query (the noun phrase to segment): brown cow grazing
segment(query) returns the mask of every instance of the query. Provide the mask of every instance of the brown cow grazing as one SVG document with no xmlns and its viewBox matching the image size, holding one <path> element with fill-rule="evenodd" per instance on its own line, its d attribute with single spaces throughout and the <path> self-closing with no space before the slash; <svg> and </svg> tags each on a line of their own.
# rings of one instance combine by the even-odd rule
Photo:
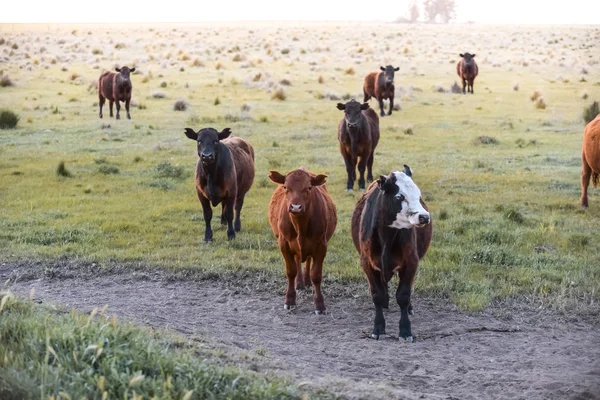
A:
<svg viewBox="0 0 600 400">
<path fill-rule="evenodd" d="M 302 289 L 305 285 L 310 286 L 311 280 L 314 287 L 314 310 L 317 315 L 322 314 L 326 308 L 321 290 L 322 268 L 327 250 L 327 243 L 334 233 L 337 222 L 336 207 L 324 184 L 327 176 L 322 174 L 316 175 L 308 171 L 302 167 L 290 172 L 285 176 L 276 171 L 270 171 L 269 178 L 279 185 L 272 196 L 269 206 L 269 223 L 278 241 L 279 247 L 284 258 L 288 283 L 284 305 L 284 310 L 296 305 L 296 289 Z M 304 278 L 302 272 L 302 262 L 306 262 L 305 267 Z"/>
<path fill-rule="evenodd" d="M 384 99 L 389 99 L 389 110 L 387 115 L 391 115 L 393 111 L 395 90 L 394 83 L 394 77 L 395 71 L 399 71 L 399 67 L 395 68 L 389 64 L 387 67 L 380 66 L 381 72 L 374 72 L 367 74 L 364 80 L 363 90 L 364 96 L 364 102 L 367 102 L 372 96 L 378 100 L 380 108 L 380 115 L 385 117 L 383 102 Z"/>
<path fill-rule="evenodd" d="M 254 158 L 254 150 L 249 143 L 238 137 L 228 138 L 231 133 L 230 127 L 218 132 L 212 128 L 204 128 L 197 132 L 190 128 L 186 128 L 185 133 L 188 138 L 197 141 L 199 159 L 197 163 L 195 174 L 195 183 L 197 194 L 202 206 L 206 227 L 204 240 L 209 243 L 212 239 L 212 231 L 211 226 L 212 212 L 211 203 L 214 208 L 221 202 L 222 206 L 221 223 L 228 225 L 227 234 L 229 240 L 235 239 L 235 233 L 241 230 L 240 214 L 246 194 L 252 185 L 255 173 Z M 235 208 L 235 223 L 233 222 L 234 214 Z"/>
<path fill-rule="evenodd" d="M 347 182 L 347 191 L 353 190 L 354 181 L 356 180 L 356 172 L 357 162 L 360 175 L 358 185 L 360 190 L 365 190 L 365 178 L 364 180 L 365 166 L 367 169 L 367 179 L 370 183 L 373 179 L 372 168 L 374 157 L 374 151 L 378 143 L 380 135 L 379 128 L 379 119 L 375 111 L 369 107 L 368 103 L 359 103 L 353 99 L 345 104 L 341 103 L 337 103 L 337 108 L 344 111 L 344 117 L 340 122 L 338 128 L 338 139 L 340 143 L 340 150 L 345 162 L 348 177 Z"/>
<path fill-rule="evenodd" d="M 387 307 L 389 302 L 388 291 L 388 283 L 397 271 L 399 278 L 399 284 L 396 293 L 396 299 L 400 307 L 401 313 L 399 324 L 399 338 L 412 342 L 412 334 L 409 316 L 412 310 L 410 299 L 414 277 L 417 271 L 419 261 L 425 254 L 430 244 L 432 233 L 431 217 L 423 200 L 419 189 L 412 180 L 412 171 L 405 164 L 403 172 L 395 171 L 388 176 L 381 176 L 378 181 L 371 184 L 366 192 L 359 200 L 353 213 L 351 225 L 352 236 L 355 246 L 359 253 L 361 265 L 367 277 L 375 308 L 375 317 L 372 337 L 378 340 L 380 335 L 385 334 L 385 321 L 382 309 Z"/>
<path fill-rule="evenodd" d="M 588 208 L 588 187 L 591 179 L 594 187 L 597 187 L 600 180 L 600 114 L 593 120 L 586 125 L 584 132 L 582 158 L 582 173 L 581 184 L 582 188 L 581 207 Z"/>
<path fill-rule="evenodd" d="M 116 103 L 117 114 L 116 115 L 116 119 L 120 119 L 120 103 L 121 101 L 125 102 L 125 106 L 127 113 L 127 118 L 131 120 L 130 111 L 130 103 L 132 91 L 132 85 L 129 74 L 134 72 L 135 68 L 128 68 L 126 65 L 121 68 L 114 68 L 119 73 L 117 74 L 107 71 L 100 76 L 98 85 L 99 103 L 99 117 L 103 118 L 102 109 L 106 99 L 109 99 L 110 117 L 113 117 L 113 103 Z"/>
<path fill-rule="evenodd" d="M 466 53 L 460 54 L 461 60 L 457 64 L 457 70 L 458 76 L 462 79 L 463 85 L 463 94 L 467 93 L 466 92 L 467 84 L 468 82 L 468 91 L 473 95 L 473 85 L 474 81 L 478 74 L 478 68 L 477 64 L 474 59 L 475 54 Z"/>
</svg>

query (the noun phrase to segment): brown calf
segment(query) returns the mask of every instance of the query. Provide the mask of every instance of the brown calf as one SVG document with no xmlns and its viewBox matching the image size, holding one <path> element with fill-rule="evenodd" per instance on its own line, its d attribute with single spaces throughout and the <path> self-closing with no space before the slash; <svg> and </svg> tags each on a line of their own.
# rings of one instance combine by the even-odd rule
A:
<svg viewBox="0 0 600 400">
<path fill-rule="evenodd" d="M 468 91 L 474 95 L 473 86 L 474 81 L 478 74 L 478 67 L 474 59 L 475 54 L 466 53 L 460 54 L 461 60 L 457 64 L 457 72 L 458 76 L 462 79 L 463 85 L 463 94 L 467 93 L 465 90 L 468 82 Z"/>
<path fill-rule="evenodd" d="M 228 138 L 231 133 L 230 129 L 226 128 L 219 133 L 214 128 L 204 128 L 197 132 L 190 128 L 186 128 L 185 133 L 188 138 L 197 141 L 199 159 L 197 163 L 195 174 L 195 183 L 197 194 L 202 206 L 206 227 L 204 240 L 208 242 L 212 240 L 211 220 L 212 216 L 212 208 L 222 203 L 221 223 L 228 225 L 227 234 L 229 240 L 234 239 L 236 235 L 241 229 L 240 215 L 245 195 L 252 186 L 255 172 L 253 148 L 249 143 L 238 137 Z M 233 222 L 234 214 L 235 208 L 235 223 Z"/>
<path fill-rule="evenodd" d="M 389 65 L 385 67 L 381 66 L 380 68 L 382 72 L 374 72 L 367 74 L 364 80 L 363 90 L 364 96 L 364 102 L 367 102 L 372 96 L 378 100 L 380 108 L 380 115 L 385 117 L 383 102 L 384 99 L 389 99 L 389 110 L 387 115 L 391 115 L 393 111 L 395 90 L 394 83 L 394 73 L 399 70 L 399 67 L 394 68 L 393 66 Z"/>
<path fill-rule="evenodd" d="M 581 184 L 582 190 L 581 203 L 581 207 L 588 208 L 588 187 L 591 179 L 594 187 L 597 187 L 600 180 L 600 114 L 593 120 L 586 125 L 584 132 L 582 155 L 582 172 Z"/>
<path fill-rule="evenodd" d="M 109 71 L 105 72 L 100 76 L 98 85 L 99 103 L 99 117 L 103 118 L 102 109 L 106 99 L 109 99 L 110 117 L 113 117 L 113 105 L 116 101 L 116 108 L 117 110 L 116 119 L 120 119 L 120 102 L 124 101 L 127 114 L 127 118 L 131 120 L 130 111 L 130 103 L 132 91 L 132 85 L 129 74 L 134 72 L 135 68 L 129 69 L 126 65 L 121 68 L 115 68 L 118 74 Z"/>
<path fill-rule="evenodd" d="M 269 223 L 278 241 L 279 247 L 284 258 L 288 283 L 284 305 L 284 310 L 296 305 L 296 289 L 300 289 L 311 285 L 311 280 L 314 287 L 314 310 L 317 315 L 322 314 L 326 308 L 321 290 L 322 268 L 327 250 L 327 243 L 334 233 L 337 222 L 336 207 L 324 184 L 327 176 L 322 174 L 316 175 L 302 168 L 290 172 L 285 176 L 276 171 L 270 171 L 269 178 L 279 185 L 272 196 L 269 206 Z M 302 269 L 302 262 L 306 262 L 305 269 L 303 276 Z"/>
</svg>

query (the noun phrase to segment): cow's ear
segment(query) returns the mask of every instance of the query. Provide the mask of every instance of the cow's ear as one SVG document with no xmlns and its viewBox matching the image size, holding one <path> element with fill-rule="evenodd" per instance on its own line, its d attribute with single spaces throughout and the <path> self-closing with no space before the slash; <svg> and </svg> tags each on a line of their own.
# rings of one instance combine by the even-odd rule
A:
<svg viewBox="0 0 600 400">
<path fill-rule="evenodd" d="M 378 186 L 381 190 L 385 190 L 383 188 L 386 182 L 387 178 L 386 176 L 380 175 L 379 179 L 377 181 Z"/>
<path fill-rule="evenodd" d="M 130 70 L 131 73 L 135 72 L 136 68 L 133 68 L 131 69 Z"/>
<path fill-rule="evenodd" d="M 228 137 L 232 133 L 230 128 L 224 128 L 219 134 L 219 140 L 222 140 Z"/>
<path fill-rule="evenodd" d="M 401 68 L 398 67 L 394 68 L 394 71 L 399 71 L 399 69 Z"/>
<path fill-rule="evenodd" d="M 199 134 L 192 129 L 190 128 L 185 128 L 185 135 L 190 139 L 197 141 L 198 135 Z"/>
<path fill-rule="evenodd" d="M 321 174 L 316 175 L 318 176 L 312 177 L 311 178 L 311 184 L 313 187 L 323 185 L 326 181 L 327 175 Z"/>
<path fill-rule="evenodd" d="M 458 55 L 462 58 L 464 57 L 464 54 L 463 55 L 462 53 Z"/>
<path fill-rule="evenodd" d="M 118 67 L 117 67 L 114 69 L 118 72 L 121 72 L 121 69 Z"/>
<path fill-rule="evenodd" d="M 340 110 L 345 110 L 346 106 L 344 105 L 346 104 L 340 103 L 337 104 L 337 109 Z"/>
<path fill-rule="evenodd" d="M 477 54 L 472 54 L 471 58 L 472 57 L 473 59 L 476 55 Z"/>
<path fill-rule="evenodd" d="M 283 185 L 285 182 L 285 176 L 280 173 L 277 171 L 272 170 L 270 171 L 269 172 L 269 178 L 275 183 Z"/>
<path fill-rule="evenodd" d="M 382 66 L 380 66 L 380 70 L 383 71 L 385 71 L 385 68 Z"/>
<path fill-rule="evenodd" d="M 383 176 L 380 176 L 380 177 L 377 182 L 380 189 L 386 193 L 394 193 L 397 189 L 395 182 L 392 178 Z"/>
<path fill-rule="evenodd" d="M 411 168 L 408 165 L 404 165 L 404 173 L 408 176 L 412 178 L 412 172 Z"/>
<path fill-rule="evenodd" d="M 369 108 L 369 104 L 367 103 L 362 103 L 360 109 L 363 110 L 367 110 Z"/>
</svg>

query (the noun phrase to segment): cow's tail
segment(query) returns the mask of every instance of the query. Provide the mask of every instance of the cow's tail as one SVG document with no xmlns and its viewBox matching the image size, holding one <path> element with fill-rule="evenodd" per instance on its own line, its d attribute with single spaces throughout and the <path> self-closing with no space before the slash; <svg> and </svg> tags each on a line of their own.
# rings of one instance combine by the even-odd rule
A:
<svg viewBox="0 0 600 400">
<path fill-rule="evenodd" d="M 599 182 L 600 184 L 600 174 L 594 171 L 592 173 L 591 179 L 592 177 L 592 183 L 595 189 L 596 187 L 597 189 Z"/>
</svg>

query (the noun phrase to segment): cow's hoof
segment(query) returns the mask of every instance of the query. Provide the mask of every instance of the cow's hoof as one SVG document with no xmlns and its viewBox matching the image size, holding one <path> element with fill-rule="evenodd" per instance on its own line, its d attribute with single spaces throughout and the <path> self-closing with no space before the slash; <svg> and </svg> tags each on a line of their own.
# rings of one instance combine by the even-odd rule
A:
<svg viewBox="0 0 600 400">
<path fill-rule="evenodd" d="M 285 311 L 286 310 L 291 310 L 292 308 L 292 306 L 286 304 L 285 303 L 283 307 Z"/>
<path fill-rule="evenodd" d="M 385 336 L 386 335 L 384 331 L 383 333 L 377 334 L 373 333 L 372 335 L 371 333 L 371 338 L 377 340 L 379 340 L 381 338 L 383 339 Z"/>
<path fill-rule="evenodd" d="M 130 120 L 131 119 L 130 115 L 127 115 L 127 119 Z"/>
<path fill-rule="evenodd" d="M 347 187 L 346 192 L 353 192 L 353 189 L 352 188 L 348 188 Z"/>
<path fill-rule="evenodd" d="M 399 338 L 399 341 L 402 341 L 403 340 L 408 343 L 412 343 L 414 342 L 413 337 L 414 336 L 409 336 L 405 338 L 404 339 L 401 335 Z"/>
<path fill-rule="evenodd" d="M 324 311 L 318 310 L 313 311 L 315 312 L 315 315 L 323 315 L 324 313 Z"/>
</svg>

